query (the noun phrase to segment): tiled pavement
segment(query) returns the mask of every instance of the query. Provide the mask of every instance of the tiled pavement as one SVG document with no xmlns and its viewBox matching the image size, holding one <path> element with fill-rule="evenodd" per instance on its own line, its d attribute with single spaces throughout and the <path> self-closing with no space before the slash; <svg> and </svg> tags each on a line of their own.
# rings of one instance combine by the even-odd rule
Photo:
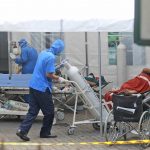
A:
<svg viewBox="0 0 150 150">
<path fill-rule="evenodd" d="M 31 140 L 30 142 L 22 142 L 15 134 L 17 128 L 21 120 L 17 120 L 13 118 L 9 119 L 9 118 L 2 120 L 0 120 L 0 137 L 1 141 L 8 142 L 13 142 L 12 145 L 0 145 L 0 150 L 70 150 L 121 150 L 138 150 L 142 148 L 138 145 L 112 145 L 114 146 L 103 145 L 97 144 L 99 145 L 93 144 L 88 143 L 91 142 L 98 142 L 105 141 L 105 138 L 100 136 L 100 132 L 94 129 L 91 124 L 82 124 L 77 126 L 73 135 L 68 135 L 67 130 L 69 126 L 72 122 L 73 113 L 69 111 L 65 111 L 65 119 L 62 121 L 57 121 L 56 125 L 53 126 L 52 133 L 58 135 L 58 138 L 54 139 L 40 139 L 39 136 L 39 132 L 41 125 L 41 118 L 38 118 L 33 125 L 29 133 Z M 77 115 L 77 120 L 85 120 L 83 119 L 88 118 L 89 114 L 83 111 L 80 111 Z M 79 144 L 82 142 L 88 142 L 85 144 Z M 40 142 L 41 146 L 36 145 Z M 146 149 L 146 150 L 150 150 L 150 147 Z M 27 145 L 22 145 L 25 143 Z M 75 144 L 70 144 L 70 143 L 74 143 Z M 17 145 L 14 144 L 16 143 Z M 47 143 L 48 145 L 45 144 Z"/>
</svg>

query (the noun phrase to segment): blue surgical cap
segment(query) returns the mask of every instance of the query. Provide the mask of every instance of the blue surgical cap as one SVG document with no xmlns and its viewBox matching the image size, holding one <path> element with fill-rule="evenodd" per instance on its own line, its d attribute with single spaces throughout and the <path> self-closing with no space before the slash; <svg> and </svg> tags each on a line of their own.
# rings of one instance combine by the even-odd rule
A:
<svg viewBox="0 0 150 150">
<path fill-rule="evenodd" d="M 59 55 L 64 49 L 64 42 L 60 39 L 55 40 L 52 44 L 51 47 L 52 50 L 55 55 Z"/>
<path fill-rule="evenodd" d="M 27 45 L 27 41 L 24 39 L 20 39 L 18 42 L 20 47 L 22 47 L 26 45 Z"/>
</svg>

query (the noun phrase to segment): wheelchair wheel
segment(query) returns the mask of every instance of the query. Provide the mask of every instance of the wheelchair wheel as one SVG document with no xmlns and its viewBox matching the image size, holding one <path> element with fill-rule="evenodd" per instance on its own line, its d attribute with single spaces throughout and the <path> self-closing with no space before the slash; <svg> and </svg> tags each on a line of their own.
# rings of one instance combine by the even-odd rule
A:
<svg viewBox="0 0 150 150">
<path fill-rule="evenodd" d="M 60 111 L 57 111 L 56 116 L 57 120 L 61 121 L 64 120 L 65 117 L 64 112 Z"/>
<path fill-rule="evenodd" d="M 106 118 L 104 129 L 104 133 L 106 140 L 107 141 L 111 141 L 113 142 L 122 137 L 123 137 L 125 141 L 126 139 L 126 134 L 124 134 L 126 131 L 126 126 L 125 122 L 116 122 L 114 119 L 113 112 L 112 109 L 108 115 L 107 120 Z"/>
<path fill-rule="evenodd" d="M 140 138 L 143 140 L 150 140 L 150 112 L 146 111 L 144 111 L 141 116 L 139 123 L 139 128 Z M 140 145 L 145 148 L 149 146 L 150 146 L 150 143 L 147 143 Z"/>
<path fill-rule="evenodd" d="M 114 121 L 113 112 L 112 110 L 111 110 L 106 119 L 104 129 L 104 134 L 107 142 L 108 141 L 115 141 L 116 140 L 118 136 L 118 132 L 119 128 L 118 127 L 118 123 Z"/>
</svg>

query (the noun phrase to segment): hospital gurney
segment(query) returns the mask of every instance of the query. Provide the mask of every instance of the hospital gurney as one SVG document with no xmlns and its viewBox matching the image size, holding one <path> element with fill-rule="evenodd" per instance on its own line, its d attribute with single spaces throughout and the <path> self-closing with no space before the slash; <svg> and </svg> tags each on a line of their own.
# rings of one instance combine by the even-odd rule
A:
<svg viewBox="0 0 150 150">
<path fill-rule="evenodd" d="M 4 117 L 7 115 L 14 115 L 19 116 L 26 115 L 28 108 L 28 104 L 24 102 L 23 96 L 27 94 L 29 94 L 29 81 L 31 78 L 31 74 L 12 74 L 11 80 L 9 80 L 9 74 L 0 74 L 0 106 L 5 106 L 3 107 L 4 108 L 0 107 L 0 113 L 2 116 L 0 117 Z M 64 118 L 64 113 L 57 108 L 55 108 L 55 118 L 60 119 L 58 120 L 63 120 Z M 40 111 L 38 115 L 39 116 L 43 116 L 42 112 Z M 10 107 L 11 104 L 11 109 Z M 2 105 L 3 104 L 5 105 Z"/>
<path fill-rule="evenodd" d="M 26 115 L 28 108 L 28 104 L 26 103 L 24 103 L 22 96 L 30 93 L 29 92 L 28 84 L 31 77 L 31 74 L 12 74 L 11 79 L 10 81 L 9 78 L 9 74 L 0 74 L 0 100 L 1 104 L 0 111 L 1 118 L 5 117 L 7 115 L 12 115 L 21 116 Z M 39 116 L 43 116 L 43 115 L 40 111 L 38 115 Z"/>
</svg>

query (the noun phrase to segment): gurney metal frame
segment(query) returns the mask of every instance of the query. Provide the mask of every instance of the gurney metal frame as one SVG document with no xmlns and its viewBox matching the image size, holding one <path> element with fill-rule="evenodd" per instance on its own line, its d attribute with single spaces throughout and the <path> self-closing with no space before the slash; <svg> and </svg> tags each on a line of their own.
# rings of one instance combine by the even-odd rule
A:
<svg viewBox="0 0 150 150">
<path fill-rule="evenodd" d="M 95 125 L 100 124 L 101 121 L 96 119 L 96 116 L 93 116 L 93 119 L 84 120 L 80 121 L 76 121 L 77 108 L 78 104 L 77 104 L 79 97 L 81 98 L 83 103 L 83 107 L 86 108 L 91 111 L 95 111 L 92 109 L 95 109 L 93 105 L 91 103 L 91 105 L 88 103 L 87 103 L 86 99 L 82 98 L 82 94 L 83 96 L 85 92 L 87 92 L 86 90 L 82 90 L 78 84 L 74 81 L 70 81 L 68 82 L 76 86 L 75 91 L 75 98 L 74 111 L 72 123 L 69 127 L 67 131 L 68 135 L 70 135 L 74 134 L 75 128 L 78 126 L 76 125 L 83 124 L 92 124 L 94 128 L 98 128 L 97 127 L 97 126 L 95 127 Z M 105 108 L 105 103 L 103 103 L 103 107 L 108 113 L 109 111 L 109 110 L 106 106 Z M 100 126 L 99 127 L 100 129 Z"/>
</svg>

